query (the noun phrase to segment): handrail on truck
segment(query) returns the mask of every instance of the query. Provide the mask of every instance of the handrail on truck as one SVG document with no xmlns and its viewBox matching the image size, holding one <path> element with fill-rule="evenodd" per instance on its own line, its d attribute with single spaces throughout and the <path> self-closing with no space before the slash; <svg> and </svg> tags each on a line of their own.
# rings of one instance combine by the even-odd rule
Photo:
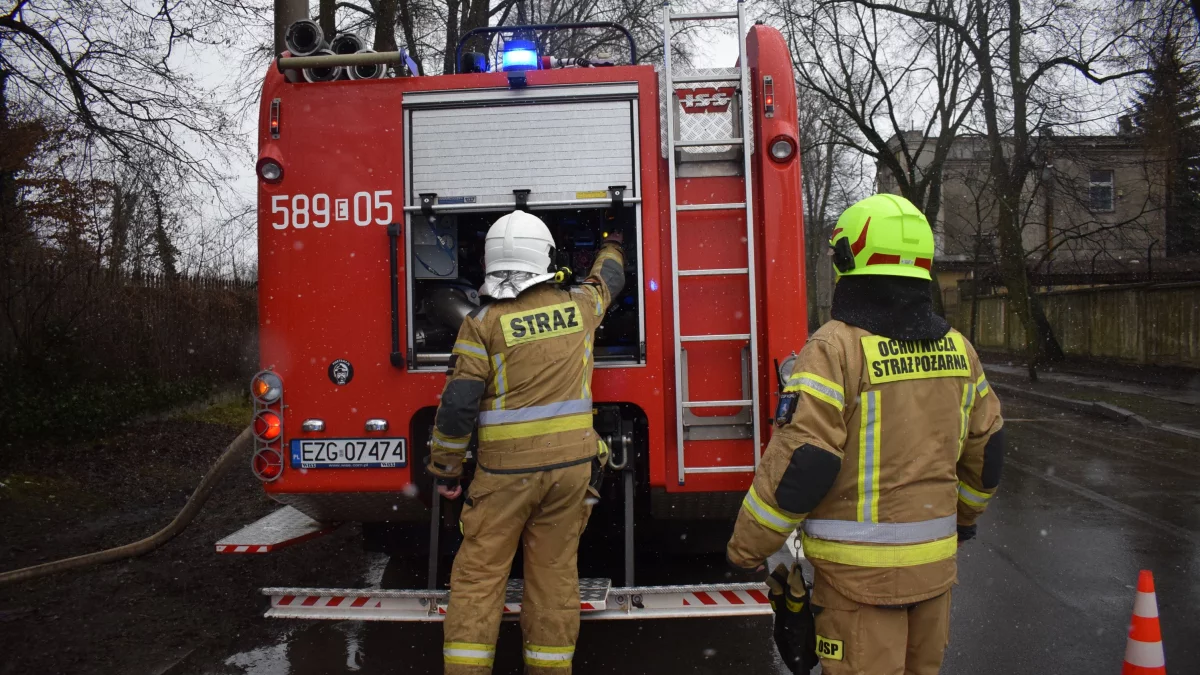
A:
<svg viewBox="0 0 1200 675">
<path fill-rule="evenodd" d="M 550 33 L 562 30 L 589 28 L 606 28 L 619 31 L 623 34 L 628 42 L 630 51 L 630 65 L 637 64 L 637 51 L 635 42 L 629 30 L 622 25 L 612 22 L 580 22 L 582 23 L 544 24 L 513 26 L 491 26 L 475 28 L 461 36 L 456 47 L 455 56 L 455 68 L 457 73 L 461 65 L 462 53 L 464 45 L 468 39 L 474 36 L 489 35 L 488 46 L 496 34 L 526 31 L 535 32 L 546 32 Z"/>
</svg>

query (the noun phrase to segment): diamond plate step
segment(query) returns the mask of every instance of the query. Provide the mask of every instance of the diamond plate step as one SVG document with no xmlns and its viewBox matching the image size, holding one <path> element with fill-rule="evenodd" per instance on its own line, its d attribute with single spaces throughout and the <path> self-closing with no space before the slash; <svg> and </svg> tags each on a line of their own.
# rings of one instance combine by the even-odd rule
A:
<svg viewBox="0 0 1200 675">
<path fill-rule="evenodd" d="M 311 539 L 334 530 L 341 523 L 323 523 L 315 520 L 291 506 L 286 506 L 222 539 L 216 543 L 216 552 L 227 554 L 257 554 L 266 553 Z"/>
</svg>

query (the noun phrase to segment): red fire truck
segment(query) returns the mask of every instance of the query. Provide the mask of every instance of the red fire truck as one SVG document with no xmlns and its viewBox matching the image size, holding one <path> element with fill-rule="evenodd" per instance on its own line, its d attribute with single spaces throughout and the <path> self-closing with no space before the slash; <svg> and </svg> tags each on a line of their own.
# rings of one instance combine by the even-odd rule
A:
<svg viewBox="0 0 1200 675">
<path fill-rule="evenodd" d="M 429 553 L 428 589 L 265 589 L 275 617 L 437 620 L 446 609 L 445 562 L 456 544 L 455 505 L 438 498 L 423 467 L 448 358 L 460 323 L 480 302 L 484 234 L 497 217 L 519 207 L 539 215 L 556 237 L 558 263 L 584 276 L 605 233 L 620 228 L 626 241 L 626 286 L 596 335 L 593 427 L 613 448 L 603 497 L 584 536 L 619 554 L 608 570 L 583 581 L 585 618 L 769 613 L 762 585 L 729 583 L 686 587 L 636 587 L 638 536 L 699 522 L 711 522 L 715 550 L 721 550 L 770 432 L 778 390 L 775 364 L 802 346 L 807 337 L 796 98 L 788 49 L 779 31 L 764 25 L 747 27 L 741 3 L 736 11 L 664 15 L 665 66 L 600 64 L 538 52 L 538 36 L 563 26 L 488 27 L 463 39 L 502 38 L 494 52 L 460 54 L 458 74 L 363 79 L 404 60 L 404 54 L 282 56 L 263 84 L 259 132 L 259 307 L 261 370 L 253 382 L 257 447 L 252 466 L 269 496 L 286 507 L 216 544 L 219 553 L 264 553 L 320 534 L 345 521 L 362 522 L 368 548 Z M 672 71 L 671 34 L 679 21 L 737 20 L 741 56 L 733 69 Z M 356 79 L 324 81 L 338 67 L 360 67 Z M 506 611 L 519 612 L 520 581 L 514 582 Z M 317 77 L 295 77 L 302 68 L 320 70 Z"/>
</svg>

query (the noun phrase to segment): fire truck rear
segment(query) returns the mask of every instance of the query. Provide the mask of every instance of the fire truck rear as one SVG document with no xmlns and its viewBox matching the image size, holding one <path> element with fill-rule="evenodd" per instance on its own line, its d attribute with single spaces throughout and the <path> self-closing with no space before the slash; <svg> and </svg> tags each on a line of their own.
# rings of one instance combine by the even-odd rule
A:
<svg viewBox="0 0 1200 675">
<path fill-rule="evenodd" d="M 401 73 L 404 54 L 282 56 L 263 84 L 259 132 L 259 287 L 261 372 L 253 380 L 257 448 L 252 469 L 282 509 L 217 543 L 220 553 L 265 553 L 323 533 L 346 521 L 361 521 L 368 548 L 428 557 L 428 589 L 269 589 L 269 616 L 438 621 L 446 607 L 446 563 L 457 545 L 456 504 L 439 499 L 423 466 L 451 349 L 463 318 L 481 304 L 484 234 L 496 218 L 519 207 L 544 219 L 555 237 L 557 262 L 582 281 L 606 232 L 624 232 L 627 281 L 595 337 L 592 394 L 593 426 L 613 450 L 604 490 L 581 546 L 613 555 L 584 555 L 583 608 L 585 619 L 769 613 L 760 584 L 636 587 L 639 541 L 674 532 L 708 533 L 707 546 L 720 551 L 768 437 L 778 392 L 775 363 L 803 345 L 806 326 L 796 100 L 788 48 L 779 32 L 762 24 L 747 28 L 741 3 L 736 11 L 664 15 L 665 66 L 611 65 L 538 52 L 538 37 L 576 25 L 485 28 L 463 39 L 499 45 L 494 52 L 459 54 L 459 73 L 427 77 L 372 77 L 391 64 Z M 733 69 L 672 71 L 670 35 L 679 21 L 737 20 L 741 56 Z M 520 611 L 520 581 L 513 580 L 506 613 Z M 355 69 L 355 79 L 336 79 L 339 68 Z M 629 63 L 638 61 L 629 38 Z"/>
</svg>

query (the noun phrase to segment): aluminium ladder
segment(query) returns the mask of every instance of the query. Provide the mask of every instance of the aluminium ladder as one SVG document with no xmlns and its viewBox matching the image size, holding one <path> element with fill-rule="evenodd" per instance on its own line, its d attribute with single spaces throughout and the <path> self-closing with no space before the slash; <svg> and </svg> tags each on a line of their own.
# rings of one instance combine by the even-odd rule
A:
<svg viewBox="0 0 1200 675">
<path fill-rule="evenodd" d="M 754 228 L 752 200 L 751 161 L 752 156 L 749 69 L 746 65 L 746 30 L 744 0 L 738 0 L 736 11 L 671 14 L 669 0 L 664 5 L 664 72 L 668 110 L 666 117 L 671 246 L 671 258 L 675 369 L 675 399 L 678 481 L 682 486 L 688 474 L 754 472 L 760 458 L 760 409 L 758 375 L 757 316 Z M 678 233 L 678 212 L 683 211 L 732 211 L 743 210 L 746 224 L 747 267 L 743 268 L 679 269 Z M 682 335 L 680 328 L 680 280 L 695 277 L 744 275 L 748 285 L 748 309 L 749 329 L 747 333 Z M 742 166 L 743 202 L 681 205 L 677 203 L 676 148 L 711 147 L 742 147 Z M 721 20 L 736 19 L 739 49 L 737 79 L 702 75 L 674 77 L 671 58 L 672 24 L 676 22 Z M 674 84 L 686 82 L 736 82 L 740 90 L 740 137 L 680 141 L 676 139 L 675 106 Z M 740 407 L 749 412 L 750 437 L 753 443 L 754 465 L 687 466 L 685 448 L 690 435 L 685 426 L 685 416 L 693 410 Z M 734 400 L 690 400 L 687 389 L 687 361 L 685 343 L 712 342 L 719 341 L 746 342 L 749 350 L 749 369 L 744 374 L 743 390 L 749 396 Z"/>
</svg>

